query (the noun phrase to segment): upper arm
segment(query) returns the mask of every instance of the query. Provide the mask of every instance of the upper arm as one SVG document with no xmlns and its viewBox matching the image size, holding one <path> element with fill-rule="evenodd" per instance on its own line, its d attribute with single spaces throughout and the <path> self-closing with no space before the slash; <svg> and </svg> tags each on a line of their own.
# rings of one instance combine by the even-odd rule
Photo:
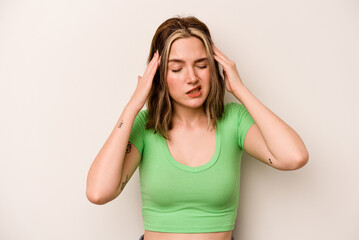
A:
<svg viewBox="0 0 359 240">
<path fill-rule="evenodd" d="M 145 133 L 145 125 L 147 121 L 147 110 L 141 110 L 137 115 L 134 121 L 131 131 L 124 159 L 121 176 L 121 180 L 118 187 L 117 196 L 123 191 L 126 185 L 129 181 L 139 165 L 141 160 L 141 157 L 144 145 Z"/>
<path fill-rule="evenodd" d="M 269 150 L 259 129 L 255 122 L 248 130 L 245 137 L 244 142 L 244 151 L 253 157 L 270 166 L 277 169 L 284 170 L 286 169 L 284 165 L 283 167 L 275 158 Z"/>
<path fill-rule="evenodd" d="M 116 197 L 122 192 L 126 185 L 129 181 L 139 165 L 141 158 L 141 156 L 139 150 L 130 142 L 128 142 L 124 159 L 121 176 L 121 179 L 117 195 Z"/>
</svg>

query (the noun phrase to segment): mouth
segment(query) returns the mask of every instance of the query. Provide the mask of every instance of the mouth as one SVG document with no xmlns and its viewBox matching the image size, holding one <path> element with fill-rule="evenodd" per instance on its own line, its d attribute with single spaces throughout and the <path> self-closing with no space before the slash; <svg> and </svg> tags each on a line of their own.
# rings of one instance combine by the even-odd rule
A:
<svg viewBox="0 0 359 240">
<path fill-rule="evenodd" d="M 187 92 L 186 94 L 189 94 L 199 92 L 201 90 L 201 86 L 198 86 L 194 88 Z"/>
</svg>

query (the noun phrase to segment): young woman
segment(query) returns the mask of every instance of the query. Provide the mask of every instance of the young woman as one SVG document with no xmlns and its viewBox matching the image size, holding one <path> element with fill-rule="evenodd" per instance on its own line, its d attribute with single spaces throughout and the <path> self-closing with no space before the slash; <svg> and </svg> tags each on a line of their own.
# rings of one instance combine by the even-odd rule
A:
<svg viewBox="0 0 359 240">
<path fill-rule="evenodd" d="M 139 165 L 142 200 L 142 211 L 145 232 L 139 239 L 152 240 L 234 240 L 232 234 L 237 214 L 239 194 L 240 168 L 242 152 L 246 151 L 251 156 L 274 168 L 282 170 L 292 170 L 300 168 L 308 161 L 309 155 L 303 142 L 296 132 L 258 100 L 244 85 L 238 73 L 235 63 L 214 46 L 207 26 L 195 17 L 176 17 L 167 20 L 159 26 L 153 38 L 147 67 L 142 77 L 138 77 L 137 87 L 106 142 L 94 160 L 88 173 L 86 194 L 91 203 L 104 204 L 114 199 L 121 193 Z M 236 97 L 243 104 L 223 102 L 225 89 Z M 220 73 L 219 64 L 223 67 L 223 78 Z M 147 110 L 140 110 L 147 103 Z"/>
</svg>

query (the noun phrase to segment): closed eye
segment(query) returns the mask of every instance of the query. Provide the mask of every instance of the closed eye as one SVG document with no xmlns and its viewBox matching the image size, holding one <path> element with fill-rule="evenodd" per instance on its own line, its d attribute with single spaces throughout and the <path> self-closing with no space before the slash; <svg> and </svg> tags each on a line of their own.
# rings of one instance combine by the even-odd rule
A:
<svg viewBox="0 0 359 240">
<path fill-rule="evenodd" d="M 175 72 L 179 72 L 182 68 L 179 69 L 175 70 L 177 69 L 173 69 L 170 71 L 177 73 Z M 205 66 L 198 66 L 198 68 L 203 69 L 207 68 L 207 65 L 203 65 Z"/>
</svg>

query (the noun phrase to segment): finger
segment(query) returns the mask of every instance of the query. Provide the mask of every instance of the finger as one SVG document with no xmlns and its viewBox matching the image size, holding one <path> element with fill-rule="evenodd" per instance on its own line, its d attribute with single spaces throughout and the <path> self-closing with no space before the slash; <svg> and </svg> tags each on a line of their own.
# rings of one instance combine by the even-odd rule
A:
<svg viewBox="0 0 359 240">
<path fill-rule="evenodd" d="M 222 59 L 229 64 L 231 61 L 228 57 L 215 46 L 213 45 L 214 54 L 221 58 Z"/>
<path fill-rule="evenodd" d="M 157 61 L 158 54 L 158 50 L 156 50 L 156 51 L 153 55 L 153 56 L 148 64 L 148 65 Z"/>
<path fill-rule="evenodd" d="M 158 62 L 158 50 L 157 50 L 154 55 L 150 62 L 148 64 L 144 74 L 145 75 L 154 71 L 154 70 L 152 69 L 157 68 Z"/>
<path fill-rule="evenodd" d="M 214 45 L 213 46 L 213 52 L 217 55 L 218 55 L 222 52 Z"/>
<path fill-rule="evenodd" d="M 158 50 L 157 50 L 154 55 L 151 61 L 152 64 L 153 62 L 153 65 L 156 65 L 158 62 L 161 56 L 159 54 Z"/>
<path fill-rule="evenodd" d="M 218 56 L 219 55 L 214 55 L 215 60 L 221 64 L 222 66 L 226 64 L 223 59 Z"/>
<path fill-rule="evenodd" d="M 218 51 L 219 50 L 213 43 L 212 47 L 214 51 Z"/>
<path fill-rule="evenodd" d="M 146 69 L 147 72 L 152 79 L 155 74 L 160 64 L 160 60 L 158 52 L 156 57 L 158 57 L 155 61 L 150 64 L 149 63 L 148 69 Z"/>
<path fill-rule="evenodd" d="M 222 71 L 221 71 L 223 75 L 224 79 L 225 78 L 227 77 L 226 70 L 227 72 L 227 66 L 229 66 L 225 63 L 227 62 L 225 62 L 217 56 L 215 56 L 215 58 L 222 66 Z"/>
<path fill-rule="evenodd" d="M 151 64 L 150 71 L 154 71 L 155 71 L 155 73 L 158 68 L 160 64 L 161 60 L 161 56 L 159 54 L 158 49 L 156 54 L 158 55 L 155 56 L 153 64 Z"/>
<path fill-rule="evenodd" d="M 217 52 L 214 54 L 224 62 L 228 64 L 230 64 L 231 60 L 228 58 L 223 54 L 219 52 Z"/>
<path fill-rule="evenodd" d="M 222 57 L 218 55 L 214 55 L 214 57 L 222 66 L 224 70 L 225 70 L 229 69 L 230 65 L 230 63 L 228 62 Z"/>
<path fill-rule="evenodd" d="M 216 53 L 224 55 L 214 44 L 213 47 L 214 52 L 216 52 Z"/>
<path fill-rule="evenodd" d="M 214 48 L 214 56 L 215 56 L 223 60 L 224 61 L 225 60 L 223 54 L 221 54 L 219 50 Z"/>
</svg>

